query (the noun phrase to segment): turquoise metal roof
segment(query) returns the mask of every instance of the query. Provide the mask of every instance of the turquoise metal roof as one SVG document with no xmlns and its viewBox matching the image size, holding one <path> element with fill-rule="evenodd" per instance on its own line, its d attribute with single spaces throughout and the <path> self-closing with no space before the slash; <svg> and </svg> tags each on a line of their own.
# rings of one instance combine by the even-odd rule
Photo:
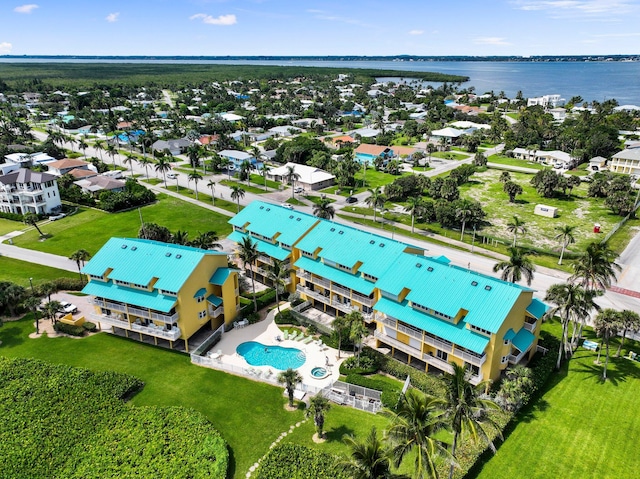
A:
<svg viewBox="0 0 640 479">
<path fill-rule="evenodd" d="M 384 275 L 376 283 L 377 288 L 396 296 L 406 287 L 410 290 L 406 299 L 454 318 L 462 308 L 468 312 L 464 321 L 495 334 L 500 328 L 505 318 L 522 292 L 531 290 L 516 284 L 505 282 L 495 278 L 451 265 L 444 264 L 427 257 L 404 253 L 397 257 Z"/>
<path fill-rule="evenodd" d="M 193 297 L 196 298 L 200 297 L 205 295 L 207 291 L 206 288 L 200 288 L 194 295 Z"/>
<path fill-rule="evenodd" d="M 361 277 L 353 275 L 347 272 L 339 270 L 324 264 L 318 260 L 313 260 L 306 257 L 302 257 L 296 261 L 295 265 L 299 268 L 335 282 L 347 288 L 350 288 L 358 292 L 367 296 L 372 293 L 375 287 L 374 283 L 368 281 Z"/>
<path fill-rule="evenodd" d="M 505 334 L 504 336 L 504 340 L 507 340 L 512 341 L 516 334 L 511 327 Z"/>
<path fill-rule="evenodd" d="M 158 278 L 153 288 L 177 293 L 205 255 L 227 255 L 224 253 L 142 239 L 120 238 L 111 238 L 82 269 L 83 273 L 102 277 L 110 268 L 109 279 L 147 286 L 153 278 Z"/>
<path fill-rule="evenodd" d="M 321 221 L 301 240 L 296 244 L 297 248 L 312 254 L 318 247 L 322 248 L 318 256 L 329 261 L 349 267 L 354 267 L 358 261 L 363 263 L 357 271 L 379 278 L 385 273 L 394 259 L 408 247 L 408 245 L 397 241 L 341 224 L 328 221 Z"/>
<path fill-rule="evenodd" d="M 256 247 L 259 252 L 279 260 L 285 260 L 292 253 L 290 251 L 262 240 L 238 231 L 234 231 L 227 237 L 240 245 L 243 242 L 244 238 L 249 237 L 257 245 Z"/>
<path fill-rule="evenodd" d="M 215 295 L 212 294 L 207 297 L 207 301 L 216 307 L 220 306 L 222 303 L 223 302 L 222 299 Z"/>
<path fill-rule="evenodd" d="M 441 256 L 433 257 L 434 260 L 444 264 L 447 264 L 451 263 L 451 260 L 445 256 L 443 255 L 439 255 Z"/>
<path fill-rule="evenodd" d="M 279 206 L 261 201 L 254 201 L 248 205 L 240 212 L 233 217 L 229 222 L 231 225 L 243 228 L 247 231 L 259 234 L 265 237 L 273 239 L 276 234 L 279 234 L 275 240 L 291 246 L 296 241 L 316 223 L 320 220 L 317 217 Z"/>
<path fill-rule="evenodd" d="M 147 308 L 165 313 L 170 311 L 177 302 L 177 298 L 160 294 L 156 291 L 150 292 L 128 287 L 116 285 L 112 282 L 106 283 L 100 281 L 92 280 L 83 288 L 82 292 L 86 294 L 100 297 L 140 307 Z"/>
<path fill-rule="evenodd" d="M 212 276 L 209 281 L 210 284 L 221 286 L 225 283 L 230 274 L 236 270 L 229 268 L 222 267 L 224 268 L 218 268 Z"/>
<path fill-rule="evenodd" d="M 474 332 L 466 328 L 466 321 L 462 320 L 455 324 L 434 317 L 416 310 L 409 306 L 407 300 L 400 303 L 382 297 L 374 306 L 374 309 L 420 329 L 426 331 L 446 340 L 479 354 L 483 353 L 489 341 L 488 337 Z"/>
<path fill-rule="evenodd" d="M 535 339 L 535 335 L 530 332 L 523 327 L 515 336 L 512 340 L 512 344 L 519 350 L 522 352 L 527 351 Z"/>
<path fill-rule="evenodd" d="M 537 319 L 539 319 L 549 310 L 549 306 L 543 302 L 536 298 L 533 298 L 532 302 L 526 309 L 527 312 Z"/>
</svg>

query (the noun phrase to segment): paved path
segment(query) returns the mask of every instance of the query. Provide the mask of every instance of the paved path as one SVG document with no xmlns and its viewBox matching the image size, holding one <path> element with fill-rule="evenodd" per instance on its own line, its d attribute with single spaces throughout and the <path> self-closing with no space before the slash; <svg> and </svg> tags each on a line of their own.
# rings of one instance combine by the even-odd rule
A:
<svg viewBox="0 0 640 479">
<path fill-rule="evenodd" d="M 0 246 L 0 255 L 20 260 L 69 271 L 76 272 L 78 271 L 76 262 L 62 256 L 52 254 L 1 243 Z"/>
</svg>

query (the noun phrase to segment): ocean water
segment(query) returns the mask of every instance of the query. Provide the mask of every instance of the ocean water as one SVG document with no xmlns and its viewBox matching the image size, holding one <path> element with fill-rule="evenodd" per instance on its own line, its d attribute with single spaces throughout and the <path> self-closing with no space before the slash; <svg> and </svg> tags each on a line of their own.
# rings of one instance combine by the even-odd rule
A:
<svg viewBox="0 0 640 479">
<path fill-rule="evenodd" d="M 478 62 L 453 61 L 449 62 L 369 61 L 316 61 L 294 60 L 199 60 L 186 58 L 179 60 L 162 59 L 158 60 L 119 59 L 115 60 L 108 59 L 88 60 L 77 59 L 1 58 L 0 64 L 7 62 L 137 63 L 161 64 L 169 63 L 283 65 L 313 66 L 343 68 L 368 68 L 391 69 L 412 72 L 430 71 L 469 76 L 470 80 L 464 86 L 474 86 L 478 94 L 493 90 L 496 94 L 503 90 L 507 96 L 513 98 L 520 90 L 526 98 L 549 94 L 559 94 L 568 100 L 573 96 L 580 96 L 586 101 L 615 99 L 621 104 L 631 104 L 640 105 L 640 62 Z"/>
</svg>

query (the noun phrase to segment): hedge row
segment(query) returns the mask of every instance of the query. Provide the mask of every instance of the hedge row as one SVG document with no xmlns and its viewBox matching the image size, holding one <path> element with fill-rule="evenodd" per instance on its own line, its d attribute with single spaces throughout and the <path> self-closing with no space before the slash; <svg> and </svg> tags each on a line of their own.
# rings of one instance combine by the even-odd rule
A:
<svg viewBox="0 0 640 479">
<path fill-rule="evenodd" d="M 82 327 L 60 322 L 59 321 L 54 324 L 54 330 L 59 332 L 73 336 L 83 336 L 85 333 L 85 328 Z"/>
<path fill-rule="evenodd" d="M 371 389 L 377 390 L 382 392 L 381 397 L 381 401 L 384 407 L 390 408 L 394 408 L 397 406 L 402 388 L 400 384 L 396 387 L 386 382 L 364 376 L 357 374 L 351 374 L 345 377 L 345 382 L 359 386 L 365 387 Z"/>
<path fill-rule="evenodd" d="M 293 444 L 282 444 L 275 447 L 264 457 L 254 475 L 255 479 L 350 479 L 340 465 L 338 458 L 301 445 Z"/>
<path fill-rule="evenodd" d="M 0 357 L 0 467 L 3 477 L 27 478 L 61 477 L 70 478 L 105 477 L 133 478 L 148 477 L 161 478 L 194 477 L 227 478 L 228 452 L 225 442 L 204 416 L 194 411 L 182 408 L 130 407 L 122 401 L 138 391 L 144 384 L 138 379 L 125 374 L 110 372 L 97 372 L 30 359 L 9 359 Z"/>
</svg>

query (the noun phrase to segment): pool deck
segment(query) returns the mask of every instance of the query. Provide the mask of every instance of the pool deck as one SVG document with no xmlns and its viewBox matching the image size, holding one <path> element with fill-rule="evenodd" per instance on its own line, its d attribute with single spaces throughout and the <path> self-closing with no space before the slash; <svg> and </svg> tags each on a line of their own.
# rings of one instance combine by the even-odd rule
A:
<svg viewBox="0 0 640 479">
<path fill-rule="evenodd" d="M 282 330 L 275 324 L 274 319 L 277 310 L 272 310 L 263 321 L 240 328 L 236 328 L 223 334 L 221 341 L 213 348 L 213 352 L 222 353 L 217 360 L 225 370 L 229 366 L 239 374 L 252 369 L 260 372 L 260 376 L 254 379 L 275 383 L 280 370 L 269 366 L 252 366 L 240 355 L 236 353 L 237 346 L 248 341 L 256 341 L 268 346 L 277 346 L 300 349 L 306 353 L 306 361 L 297 370 L 303 378 L 303 384 L 316 388 L 322 388 L 331 384 L 339 378 L 339 364 L 352 354 L 341 351 L 341 359 L 337 359 L 338 350 L 322 345 L 318 345 L 313 342 L 305 344 L 299 341 L 287 340 L 277 341 L 276 337 L 284 337 Z M 326 378 L 318 379 L 312 377 L 311 370 L 315 367 L 324 367 L 331 373 Z"/>
</svg>

